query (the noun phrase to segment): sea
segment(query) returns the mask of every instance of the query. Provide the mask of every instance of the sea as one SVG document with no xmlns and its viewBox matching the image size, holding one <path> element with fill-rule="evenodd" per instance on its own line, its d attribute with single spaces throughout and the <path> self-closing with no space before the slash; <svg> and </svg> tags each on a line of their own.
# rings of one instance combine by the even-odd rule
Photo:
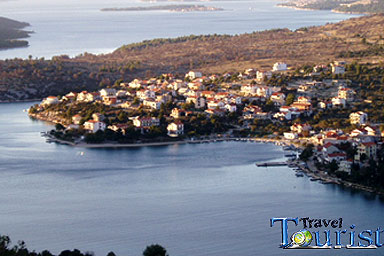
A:
<svg viewBox="0 0 384 256">
<path fill-rule="evenodd" d="M 40 134 L 53 128 L 51 124 L 30 119 L 25 111 L 32 103 L 2 103 L 0 107 L 0 234 L 10 236 L 13 241 L 24 240 L 29 248 L 37 251 L 48 250 L 56 254 L 66 249 L 77 249 L 94 252 L 98 256 L 103 256 L 112 250 L 119 256 L 139 256 L 148 244 L 159 244 L 165 247 L 171 256 L 191 255 L 195 256 L 316 255 L 383 255 L 384 248 L 364 250 L 331 249 L 327 250 L 289 250 L 279 248 L 281 242 L 281 230 L 280 223 L 270 227 L 270 218 L 305 217 L 327 219 L 343 219 L 343 228 L 350 232 L 352 223 L 356 225 L 356 236 L 363 230 L 375 230 L 383 225 L 384 202 L 377 196 L 368 193 L 312 181 L 307 177 L 296 177 L 294 169 L 286 167 L 257 167 L 254 163 L 286 160 L 284 151 L 279 145 L 250 142 L 224 142 L 131 148 L 105 149 L 78 148 L 47 142 Z M 290 234 L 303 228 L 301 223 L 297 227 L 291 222 L 289 226 Z M 345 245 L 349 240 L 349 234 L 344 234 L 341 241 Z M 331 242 L 335 244 L 335 229 L 331 229 Z M 326 227 L 311 230 L 323 232 Z"/>
<path fill-rule="evenodd" d="M 78 148 L 47 142 L 40 134 L 53 128 L 51 124 L 30 119 L 25 110 L 37 102 L 0 103 L 0 235 L 10 235 L 13 242 L 24 239 L 29 249 L 39 251 L 46 249 L 56 254 L 63 250 L 75 248 L 102 256 L 113 250 L 117 256 L 140 256 L 147 245 L 160 244 L 166 248 L 170 256 L 189 256 L 322 255 L 383 255 L 383 248 L 368 250 L 289 250 L 280 248 L 281 230 L 279 223 L 271 228 L 270 219 L 274 217 L 307 217 L 331 220 L 343 218 L 343 228 L 349 233 L 342 235 L 342 243 L 347 245 L 352 224 L 356 225 L 356 237 L 362 230 L 374 230 L 383 226 L 384 203 L 379 197 L 368 193 L 312 181 L 307 177 L 295 177 L 295 171 L 287 167 L 256 167 L 257 162 L 286 160 L 284 150 L 276 145 L 250 142 L 224 142 L 132 148 L 104 149 Z M 20 0 L 0 1 L 0 12 L 2 16 L 31 23 L 30 47 L 0 52 L 0 59 L 30 56 L 49 58 L 55 55 L 66 54 L 74 56 L 86 51 L 100 54 L 110 52 L 123 44 L 160 37 L 173 37 L 194 34 L 233 34 L 285 27 L 293 29 L 339 21 L 353 16 L 322 11 L 301 11 L 276 7 L 275 1 L 211 1 L 202 4 L 225 8 L 222 12 L 176 13 L 170 12 L 99 12 L 102 7 L 123 7 L 152 4 L 130 1 Z M 303 227 L 289 223 L 289 234 Z M 332 228 L 331 239 L 335 245 L 335 234 Z M 326 227 L 312 230 L 323 232 Z"/>
<path fill-rule="evenodd" d="M 21 58 L 27 58 L 31 56 L 35 58 L 50 58 L 54 56 L 65 54 L 71 56 L 76 56 L 85 52 L 97 54 L 110 53 L 122 45 L 150 39 L 176 37 L 188 35 L 213 34 L 228 34 L 232 35 L 277 28 L 288 28 L 293 30 L 298 28 L 335 22 L 357 16 L 348 14 L 333 13 L 329 11 L 308 11 L 277 7 L 279 0 L 223 0 L 196 2 L 140 2 L 140 0 L 54 0 L 2 0 L 0 4 L 0 15 L 20 21 L 25 21 L 32 25 L 25 30 L 33 31 L 29 40 L 29 47 L 10 50 L 0 51 L 0 59 Z M 141 6 L 168 5 L 170 4 L 200 4 L 208 6 L 221 7 L 225 11 L 209 12 L 189 12 L 185 13 L 164 11 L 103 12 L 99 10 L 105 8 Z"/>
</svg>

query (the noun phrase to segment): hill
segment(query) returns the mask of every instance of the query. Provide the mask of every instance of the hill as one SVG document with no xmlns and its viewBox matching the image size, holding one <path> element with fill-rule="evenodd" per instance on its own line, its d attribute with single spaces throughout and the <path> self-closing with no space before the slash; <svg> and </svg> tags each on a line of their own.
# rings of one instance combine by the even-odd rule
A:
<svg viewBox="0 0 384 256">
<path fill-rule="evenodd" d="M 279 4 L 279 6 L 286 7 L 292 7 L 302 9 L 327 10 L 332 10 L 336 12 L 351 13 L 384 13 L 384 0 L 293 0 L 288 2 Z"/>
<path fill-rule="evenodd" d="M 41 98 L 51 94 L 62 94 L 71 90 L 79 91 L 84 89 L 88 90 L 113 84 L 117 79 L 127 81 L 137 77 L 143 78 L 169 72 L 183 74 L 191 69 L 197 69 L 206 74 L 215 73 L 223 73 L 229 71 L 241 71 L 247 68 L 270 69 L 274 62 L 283 61 L 294 67 L 305 64 L 325 64 L 341 58 L 349 62 L 355 61 L 365 63 L 378 63 L 383 61 L 384 51 L 384 14 L 379 14 L 370 16 L 359 17 L 333 24 L 304 28 L 293 31 L 286 29 L 278 29 L 233 36 L 223 35 L 190 36 L 171 39 L 158 39 L 122 46 L 111 54 L 95 55 L 86 53 L 74 58 L 63 56 L 56 57 L 51 60 L 16 60 L 0 61 L 0 100 L 11 100 Z"/>
</svg>

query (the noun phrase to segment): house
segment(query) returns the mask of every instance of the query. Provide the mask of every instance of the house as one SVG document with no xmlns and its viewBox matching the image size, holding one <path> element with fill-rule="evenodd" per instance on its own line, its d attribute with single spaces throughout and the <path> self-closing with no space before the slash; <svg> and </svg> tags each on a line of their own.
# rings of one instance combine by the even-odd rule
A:
<svg viewBox="0 0 384 256">
<path fill-rule="evenodd" d="M 236 112 L 237 111 L 237 107 L 236 104 L 232 104 L 234 103 L 230 104 L 226 104 L 225 107 L 228 111 L 232 113 L 232 112 Z"/>
<path fill-rule="evenodd" d="M 345 107 L 346 105 L 346 100 L 342 98 L 337 97 L 333 97 L 331 100 L 332 102 L 332 106 L 335 107 L 342 106 L 340 107 Z"/>
<path fill-rule="evenodd" d="M 244 93 L 246 95 L 252 95 L 256 94 L 258 87 L 257 85 L 253 85 L 249 84 L 247 85 L 242 85 L 241 88 L 241 93 Z"/>
<path fill-rule="evenodd" d="M 296 133 L 301 134 L 305 133 L 309 134 L 309 131 L 313 129 L 312 128 L 309 124 L 298 124 L 296 123 L 294 124 L 290 127 L 291 131 Z"/>
<path fill-rule="evenodd" d="M 298 135 L 296 133 L 288 132 L 284 132 L 284 138 L 288 140 L 293 140 L 298 138 Z"/>
<path fill-rule="evenodd" d="M 201 97 L 193 96 L 186 98 L 186 103 L 191 103 L 195 104 L 195 108 L 199 109 L 200 108 L 204 108 L 205 106 L 205 98 Z"/>
<path fill-rule="evenodd" d="M 116 96 L 104 96 L 103 99 L 103 103 L 106 105 L 113 105 L 117 103 L 118 101 Z"/>
<path fill-rule="evenodd" d="M 345 72 L 345 67 L 344 65 L 346 64 L 340 64 L 343 62 L 334 62 L 336 63 L 331 63 L 332 73 L 337 75 L 340 74 L 344 74 Z"/>
<path fill-rule="evenodd" d="M 142 85 L 142 81 L 137 79 L 134 79 L 133 81 L 129 83 L 129 88 L 138 89 L 140 89 Z"/>
<path fill-rule="evenodd" d="M 363 142 L 359 144 L 357 148 L 357 152 L 355 156 L 355 160 L 358 161 L 362 161 L 363 159 L 364 161 L 363 156 L 365 156 L 365 159 L 376 159 L 377 153 L 377 146 L 375 142 Z"/>
<path fill-rule="evenodd" d="M 347 155 L 345 154 L 347 153 L 342 152 L 338 152 L 336 153 L 332 153 L 325 156 L 325 160 L 330 163 L 330 162 L 335 161 L 338 163 L 341 161 L 346 160 Z"/>
<path fill-rule="evenodd" d="M 257 71 L 256 77 L 257 81 L 263 81 L 265 79 L 270 79 L 272 76 L 272 72 L 270 71 Z"/>
<path fill-rule="evenodd" d="M 148 98 L 144 100 L 143 103 L 144 106 L 149 107 L 153 109 L 160 109 L 161 105 L 161 102 L 155 100 L 151 98 Z"/>
<path fill-rule="evenodd" d="M 223 109 L 225 108 L 225 104 L 221 101 L 211 101 L 207 102 L 207 108 L 210 109 L 214 109 L 219 108 Z"/>
<path fill-rule="evenodd" d="M 273 67 L 273 71 L 286 71 L 287 69 L 287 64 L 282 62 L 278 62 L 274 64 Z"/>
<path fill-rule="evenodd" d="M 208 116 L 216 115 L 219 116 L 224 116 L 226 111 L 227 110 L 219 109 L 208 109 L 204 111 L 206 112 L 204 113 L 208 114 Z"/>
<path fill-rule="evenodd" d="M 89 131 L 93 133 L 97 132 L 99 130 L 104 131 L 106 128 L 106 124 L 103 122 L 98 121 L 94 120 L 90 120 L 84 123 L 84 129 Z"/>
<path fill-rule="evenodd" d="M 332 102 L 330 101 L 322 101 L 318 103 L 318 107 L 321 109 L 325 109 L 333 107 L 332 106 Z"/>
<path fill-rule="evenodd" d="M 170 116 L 177 119 L 178 118 L 179 118 L 183 116 L 185 116 L 185 114 L 186 114 L 184 110 L 176 108 L 173 108 L 171 113 Z"/>
<path fill-rule="evenodd" d="M 201 78 L 203 76 L 201 72 L 193 71 L 189 71 L 189 73 L 187 73 L 185 77 L 193 80 L 193 79 L 197 78 Z"/>
<path fill-rule="evenodd" d="M 85 100 L 87 102 L 92 102 L 100 99 L 100 93 L 98 92 L 91 92 L 89 93 L 88 93 L 84 96 L 86 97 Z"/>
<path fill-rule="evenodd" d="M 148 98 L 155 98 L 156 96 L 154 91 L 142 89 L 138 91 L 137 90 L 136 95 L 139 99 L 144 100 Z"/>
<path fill-rule="evenodd" d="M 271 100 L 276 104 L 274 105 L 281 106 L 285 104 L 285 98 L 286 98 L 284 93 L 279 92 L 275 92 L 271 95 L 270 100 Z"/>
<path fill-rule="evenodd" d="M 59 102 L 58 98 L 55 96 L 50 96 L 46 98 L 42 101 L 41 105 L 51 105 L 58 104 Z"/>
<path fill-rule="evenodd" d="M 353 101 L 354 99 L 354 94 L 355 94 L 354 90 L 350 89 L 351 88 L 340 87 L 338 91 L 338 98 L 345 99 L 347 101 Z"/>
<path fill-rule="evenodd" d="M 82 115 L 81 117 L 78 113 L 76 116 L 75 114 L 72 118 L 72 120 L 73 124 L 78 125 L 79 125 L 82 119 Z"/>
<path fill-rule="evenodd" d="M 184 134 L 184 124 L 180 121 L 175 121 L 177 122 L 173 122 L 167 126 L 168 136 L 173 137 L 177 137 Z"/>
<path fill-rule="evenodd" d="M 100 95 L 102 98 L 107 97 L 116 96 L 116 90 L 112 88 L 105 88 L 107 89 L 103 89 L 99 91 Z"/>
<path fill-rule="evenodd" d="M 78 92 L 76 100 L 79 101 L 87 101 L 87 96 L 88 92 L 87 91 L 83 91 L 79 93 Z"/>
<path fill-rule="evenodd" d="M 353 124 L 361 125 L 367 123 L 368 121 L 368 116 L 365 112 L 359 111 L 357 112 L 351 113 L 349 117 L 350 117 L 350 123 Z"/>
<path fill-rule="evenodd" d="M 98 121 L 104 121 L 105 117 L 105 116 L 99 113 L 96 113 L 92 114 L 92 116 L 93 120 Z"/>
<path fill-rule="evenodd" d="M 150 117 L 134 117 L 133 120 L 133 125 L 138 128 L 148 128 L 152 126 L 158 126 L 160 125 L 160 121 L 158 118 Z"/>
<path fill-rule="evenodd" d="M 352 160 L 342 160 L 341 162 L 340 160 L 339 167 L 338 171 L 343 172 L 344 172 L 350 175 L 351 174 L 352 166 L 353 163 Z"/>
</svg>

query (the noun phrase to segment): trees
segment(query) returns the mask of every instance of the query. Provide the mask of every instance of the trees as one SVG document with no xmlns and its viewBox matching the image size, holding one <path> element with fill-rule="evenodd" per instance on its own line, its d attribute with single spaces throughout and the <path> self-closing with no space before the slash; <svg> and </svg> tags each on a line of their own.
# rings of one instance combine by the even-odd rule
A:
<svg viewBox="0 0 384 256">
<path fill-rule="evenodd" d="M 143 253 L 143 256 L 168 256 L 168 255 L 165 248 L 164 248 L 160 245 L 156 244 L 152 244 L 154 245 L 147 246 Z"/>
<path fill-rule="evenodd" d="M 295 95 L 293 93 L 289 93 L 287 96 L 286 101 L 286 105 L 290 105 L 294 102 L 295 98 Z"/>
</svg>

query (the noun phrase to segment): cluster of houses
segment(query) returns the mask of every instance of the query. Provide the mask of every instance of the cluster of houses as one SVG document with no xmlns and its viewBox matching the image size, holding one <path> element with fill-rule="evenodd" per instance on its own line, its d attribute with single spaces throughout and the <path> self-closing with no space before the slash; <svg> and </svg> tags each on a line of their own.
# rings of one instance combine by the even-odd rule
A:
<svg viewBox="0 0 384 256">
<path fill-rule="evenodd" d="M 202 113 L 209 117 L 213 115 L 222 116 L 236 111 L 246 123 L 256 119 L 269 119 L 273 121 L 289 121 L 301 116 L 310 116 L 313 112 L 328 108 L 334 108 L 345 107 L 355 101 L 355 91 L 344 84 L 336 84 L 337 93 L 321 99 L 314 106 L 310 94 L 306 93 L 313 88 L 321 88 L 325 87 L 324 83 L 315 81 L 302 83 L 296 89 L 294 102 L 286 105 L 287 91 L 282 92 L 280 87 L 266 86 L 263 81 L 271 76 L 288 70 L 287 64 L 279 62 L 274 64 L 272 71 L 248 69 L 238 75 L 238 80 L 224 83 L 219 86 L 215 83 L 220 77 L 216 75 L 206 76 L 197 71 L 191 71 L 186 74 L 184 80 L 175 78 L 172 74 L 165 74 L 158 78 L 152 78 L 147 80 L 135 79 L 128 83 L 122 83 L 116 88 L 105 88 L 97 92 L 90 92 L 84 91 L 77 93 L 71 92 L 60 98 L 53 96 L 44 99 L 40 105 L 44 106 L 56 104 L 62 101 L 77 102 L 97 102 L 120 109 L 134 109 L 140 106 L 149 111 L 154 110 L 159 110 L 163 104 L 171 101 L 176 107 L 171 111 L 167 128 L 169 137 L 177 137 L 184 134 L 184 125 L 180 118 L 184 116 L 192 115 L 197 112 Z M 378 142 L 381 135 L 379 129 L 368 124 L 368 115 L 361 111 L 350 113 L 350 123 L 359 127 L 346 135 L 341 131 L 328 130 L 316 134 L 308 124 L 295 124 L 291 126 L 291 131 L 283 134 L 286 140 L 304 139 L 318 146 L 317 155 L 321 161 L 329 162 L 336 160 L 341 168 L 348 172 L 351 161 L 359 161 L 365 157 L 370 158 L 375 157 Z M 107 128 L 115 131 L 127 128 L 128 124 L 113 124 L 108 126 L 102 121 L 105 117 L 99 114 L 94 114 L 91 120 L 83 120 L 82 116 L 77 115 L 73 116 L 68 128 L 78 128 L 83 122 L 83 128 L 93 133 Z M 140 129 L 143 133 L 152 127 L 160 125 L 160 121 L 157 117 L 143 116 L 129 117 L 136 129 Z M 346 153 L 337 146 L 348 141 L 359 149 L 353 159 L 348 159 Z M 346 63 L 338 60 L 330 65 L 333 74 L 344 74 Z M 252 104 L 256 102 L 273 102 L 276 111 L 263 111 L 263 104 Z M 330 66 L 318 65 L 313 68 L 313 72 L 321 72 L 327 70 Z M 192 111 L 184 109 L 185 104 L 193 106 Z M 222 77 L 229 77 L 233 74 L 225 73 Z"/>
<path fill-rule="evenodd" d="M 356 125 L 359 127 L 346 134 L 341 130 L 327 130 L 316 133 L 309 124 L 295 124 L 290 127 L 291 131 L 284 133 L 284 137 L 289 140 L 293 140 L 302 139 L 316 146 L 315 149 L 315 155 L 320 162 L 325 163 L 330 163 L 334 160 L 339 166 L 339 170 L 350 174 L 352 165 L 354 162 L 363 165 L 365 160 L 371 159 L 376 160 L 377 158 L 377 150 L 384 135 L 380 130 L 378 126 L 368 124 L 368 115 L 361 111 L 350 113 L 350 123 Z M 356 148 L 356 153 L 352 156 L 347 154 L 346 150 L 351 149 L 352 148 Z M 348 144 L 348 148 L 344 147 Z"/>
</svg>

